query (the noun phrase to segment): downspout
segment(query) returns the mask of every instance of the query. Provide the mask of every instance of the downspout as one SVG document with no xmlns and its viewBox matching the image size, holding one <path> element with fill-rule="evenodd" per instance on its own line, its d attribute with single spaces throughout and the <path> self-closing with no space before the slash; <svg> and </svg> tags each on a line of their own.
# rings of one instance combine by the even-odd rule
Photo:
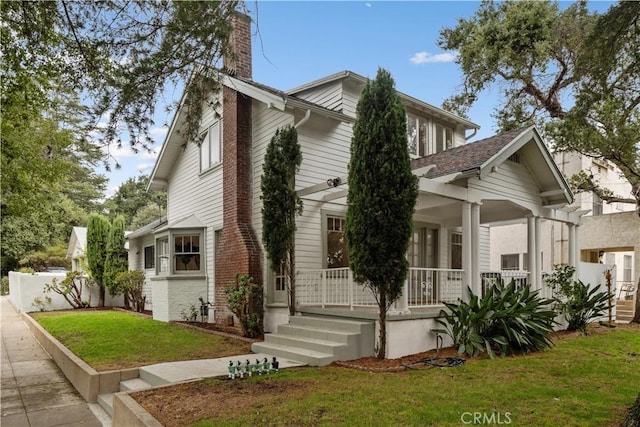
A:
<svg viewBox="0 0 640 427">
<path fill-rule="evenodd" d="M 472 134 L 468 136 L 465 136 L 465 141 L 467 141 L 472 138 L 477 134 L 478 130 L 478 128 L 474 128 Z"/>
<path fill-rule="evenodd" d="M 311 112 L 310 109 L 307 109 L 304 116 L 301 120 L 294 124 L 294 128 L 298 129 L 300 127 L 306 123 L 309 120 Z"/>
</svg>

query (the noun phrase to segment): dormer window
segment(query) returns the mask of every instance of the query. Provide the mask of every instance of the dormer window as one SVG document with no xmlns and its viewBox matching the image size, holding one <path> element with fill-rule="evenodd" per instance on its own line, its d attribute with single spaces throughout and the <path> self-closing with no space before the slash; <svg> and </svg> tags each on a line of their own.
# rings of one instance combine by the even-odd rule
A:
<svg viewBox="0 0 640 427">
<path fill-rule="evenodd" d="M 427 120 L 412 114 L 407 114 L 407 144 L 411 157 L 421 157 L 427 154 L 428 146 L 428 124 Z"/>
<path fill-rule="evenodd" d="M 448 149 L 453 148 L 453 129 L 449 127 L 437 123 L 435 126 L 435 152 L 440 152 Z"/>
<path fill-rule="evenodd" d="M 440 152 L 454 147 L 454 130 L 453 128 L 426 118 L 410 113 L 407 116 L 407 147 L 412 158 L 422 157 L 428 155 Z"/>
</svg>

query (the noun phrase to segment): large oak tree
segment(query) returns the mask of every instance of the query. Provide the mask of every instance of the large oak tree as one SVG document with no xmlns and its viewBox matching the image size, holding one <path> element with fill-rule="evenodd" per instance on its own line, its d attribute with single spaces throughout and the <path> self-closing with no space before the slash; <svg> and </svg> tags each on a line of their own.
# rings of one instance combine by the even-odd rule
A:
<svg viewBox="0 0 640 427">
<path fill-rule="evenodd" d="M 602 15 L 590 12 L 585 2 L 577 2 L 563 9 L 554 1 L 484 1 L 472 17 L 458 20 L 456 27 L 442 29 L 438 43 L 442 48 L 459 52 L 457 60 L 464 74 L 463 89 L 445 102 L 444 108 L 465 114 L 483 90 L 491 87 L 501 89 L 503 96 L 495 116 L 500 130 L 532 123 L 541 125 L 557 150 L 567 150 L 612 162 L 633 187 L 632 195 L 617 195 L 601 188 L 591 175 L 583 173 L 573 178 L 572 182 L 576 191 L 592 191 L 608 202 L 635 203 L 640 215 L 640 183 L 639 136 L 640 75 L 637 54 L 640 49 L 640 2 L 618 2 Z"/>
</svg>

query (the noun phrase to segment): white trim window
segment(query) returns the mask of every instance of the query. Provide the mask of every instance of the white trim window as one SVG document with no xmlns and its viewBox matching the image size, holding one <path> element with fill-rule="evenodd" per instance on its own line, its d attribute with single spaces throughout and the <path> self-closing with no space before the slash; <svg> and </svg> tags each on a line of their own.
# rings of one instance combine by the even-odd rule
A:
<svg viewBox="0 0 640 427">
<path fill-rule="evenodd" d="M 428 144 L 429 139 L 428 136 L 428 123 L 427 119 L 411 114 L 407 114 L 407 144 L 411 157 L 421 157 L 430 154 Z"/>
<path fill-rule="evenodd" d="M 165 234 L 156 238 L 156 271 L 158 275 L 167 276 L 175 275 L 196 274 L 204 272 L 204 266 L 202 262 L 204 259 L 204 249 L 202 245 L 204 241 L 204 232 L 200 230 L 193 230 L 172 230 Z"/>
<path fill-rule="evenodd" d="M 455 146 L 454 141 L 455 134 L 454 128 L 433 120 L 411 113 L 407 113 L 406 117 L 407 125 L 407 146 L 411 157 L 414 158 L 426 156 L 450 149 Z"/>
<path fill-rule="evenodd" d="M 505 255 L 501 255 L 501 270 L 519 270 L 519 259 L 520 255 L 518 254 L 503 254 Z"/>
<path fill-rule="evenodd" d="M 326 233 L 325 237 L 326 259 L 327 268 L 336 268 L 349 267 L 349 259 L 348 248 L 345 233 L 346 219 L 343 217 L 328 215 L 326 217 Z"/>
<path fill-rule="evenodd" d="M 434 152 L 440 152 L 448 149 L 453 148 L 453 129 L 449 127 L 436 123 L 434 127 L 435 135 L 435 148 Z"/>
<path fill-rule="evenodd" d="M 221 162 L 222 144 L 222 129 L 221 120 L 219 120 L 206 130 L 206 132 L 202 135 L 199 146 L 200 152 L 200 171 L 203 172 L 217 165 Z"/>
<path fill-rule="evenodd" d="M 156 269 L 158 274 L 162 273 L 165 274 L 169 273 L 169 252 L 168 237 L 164 237 L 156 240 L 156 252 L 157 256 Z"/>
<path fill-rule="evenodd" d="M 174 247 L 174 263 L 173 265 L 175 273 L 186 272 L 200 271 L 201 260 L 200 243 L 200 234 L 181 234 L 179 235 L 173 235 Z"/>
<path fill-rule="evenodd" d="M 450 235 L 450 269 L 462 269 L 462 253 L 463 237 L 461 233 L 457 232 L 452 232 Z"/>
<path fill-rule="evenodd" d="M 151 245 L 149 246 L 145 246 L 144 249 L 144 268 L 147 269 L 151 269 L 155 268 L 155 252 L 154 247 L 155 246 Z"/>
<path fill-rule="evenodd" d="M 632 280 L 632 259 L 631 255 L 624 255 L 623 258 L 623 281 L 627 282 L 631 282 Z"/>
</svg>

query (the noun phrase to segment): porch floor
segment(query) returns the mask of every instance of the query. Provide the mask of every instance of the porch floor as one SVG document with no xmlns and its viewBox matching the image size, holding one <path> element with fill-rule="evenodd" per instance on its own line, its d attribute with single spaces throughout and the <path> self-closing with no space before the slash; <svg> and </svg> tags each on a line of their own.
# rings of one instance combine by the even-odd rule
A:
<svg viewBox="0 0 640 427">
<path fill-rule="evenodd" d="M 351 319 L 374 320 L 378 320 L 378 308 L 374 306 L 368 307 L 357 307 L 352 310 L 346 307 L 340 306 L 325 306 L 324 308 L 317 306 L 313 306 L 297 305 L 296 311 L 304 314 L 320 316 L 327 316 Z M 389 310 L 387 317 L 387 321 L 394 321 L 433 318 L 439 317 L 440 310 L 444 308 L 444 305 L 440 306 L 411 308 L 409 313 L 394 313 L 393 309 Z"/>
</svg>

